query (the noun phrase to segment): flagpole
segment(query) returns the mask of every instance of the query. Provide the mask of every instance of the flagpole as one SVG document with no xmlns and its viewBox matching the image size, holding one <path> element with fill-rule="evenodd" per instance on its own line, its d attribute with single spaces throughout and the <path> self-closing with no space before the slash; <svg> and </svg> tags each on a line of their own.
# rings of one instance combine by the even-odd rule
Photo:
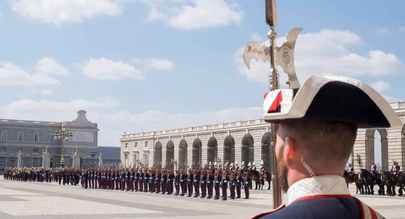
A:
<svg viewBox="0 0 405 219">
<path fill-rule="evenodd" d="M 275 50 L 276 44 L 275 44 L 277 33 L 275 28 L 277 21 L 276 4 L 276 0 L 265 0 L 266 6 L 266 23 L 271 27 L 267 35 L 271 43 L 270 50 L 270 60 L 272 71 L 269 77 L 269 90 L 274 90 L 279 89 L 279 76 L 276 68 L 275 57 Z M 272 176 L 273 198 L 273 208 L 276 208 L 282 204 L 281 190 L 280 186 L 276 155 L 275 154 L 276 135 L 277 125 L 273 123 L 271 125 L 272 142 L 271 140 L 272 149 L 271 147 L 272 153 Z"/>
</svg>

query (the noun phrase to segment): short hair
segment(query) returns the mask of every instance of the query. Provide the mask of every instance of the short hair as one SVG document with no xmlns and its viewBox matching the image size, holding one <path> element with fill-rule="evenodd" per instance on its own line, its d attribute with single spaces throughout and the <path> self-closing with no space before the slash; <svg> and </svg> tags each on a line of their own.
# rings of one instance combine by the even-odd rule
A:
<svg viewBox="0 0 405 219">
<path fill-rule="evenodd" d="M 321 120 L 298 119 L 296 120 L 286 120 L 279 123 L 287 132 L 289 136 L 297 140 L 298 149 L 303 155 L 306 161 L 315 165 L 319 164 L 320 165 L 332 162 L 333 163 L 346 163 L 349 157 L 352 152 L 354 143 L 357 135 L 357 125 L 349 123 L 321 121 Z"/>
</svg>

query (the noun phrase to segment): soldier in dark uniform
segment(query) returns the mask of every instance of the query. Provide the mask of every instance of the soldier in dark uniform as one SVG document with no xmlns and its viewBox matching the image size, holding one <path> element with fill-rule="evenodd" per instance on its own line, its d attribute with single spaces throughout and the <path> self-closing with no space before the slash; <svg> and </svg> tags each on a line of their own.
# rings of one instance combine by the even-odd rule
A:
<svg viewBox="0 0 405 219">
<path fill-rule="evenodd" d="M 92 169 L 91 172 L 91 188 L 94 189 L 95 189 L 96 183 L 95 184 L 96 180 L 96 175 L 94 169 Z"/>
<path fill-rule="evenodd" d="M 191 169 L 189 169 L 187 177 L 187 181 L 188 193 L 188 197 L 192 197 L 193 189 L 193 174 Z"/>
<path fill-rule="evenodd" d="M 249 172 L 245 171 L 243 173 L 242 179 L 242 183 L 244 190 L 245 195 L 245 199 L 249 199 L 249 188 L 250 190 L 249 184 L 249 180 L 248 173 Z"/>
<path fill-rule="evenodd" d="M 174 175 L 172 170 L 171 169 L 168 173 L 167 186 L 167 194 L 173 194 L 174 189 L 173 188 L 174 179 Z"/>
<path fill-rule="evenodd" d="M 341 218 L 352 219 L 357 218 L 370 219 L 385 218 L 377 212 L 352 195 L 348 189 L 345 180 L 342 176 L 347 162 L 352 152 L 359 128 L 394 128 L 401 127 L 402 123 L 388 102 L 372 88 L 361 82 L 346 78 L 312 76 L 304 82 L 301 88 L 297 91 L 286 89 L 274 91 L 266 95 L 264 107 L 265 111 L 264 120 L 277 124 L 275 150 L 281 187 L 286 194 L 285 204 L 274 211 L 259 215 L 253 218 L 276 219 L 280 218 L 325 219 L 336 219 Z"/>
<path fill-rule="evenodd" d="M 196 169 L 194 172 L 193 177 L 194 194 L 194 197 L 198 197 L 200 193 L 200 171 Z"/>
<path fill-rule="evenodd" d="M 101 173 L 101 171 L 102 170 L 98 169 L 96 171 L 96 187 L 94 188 L 99 189 L 100 187 Z"/>
<path fill-rule="evenodd" d="M 106 189 L 106 182 L 107 174 L 107 170 L 103 169 L 100 172 L 99 188 L 104 189 Z"/>
<path fill-rule="evenodd" d="M 165 169 L 162 171 L 161 182 L 161 193 L 164 194 L 166 193 L 166 187 L 167 183 L 166 185 L 167 179 L 167 172 Z"/>
<path fill-rule="evenodd" d="M 139 171 L 140 171 L 138 180 L 139 186 L 139 191 L 142 192 L 143 192 L 144 187 L 143 183 L 144 185 L 144 178 L 145 174 L 143 170 L 143 169 L 140 168 Z"/>
<path fill-rule="evenodd" d="M 230 196 L 231 199 L 235 199 L 235 195 L 236 183 L 237 185 L 236 181 L 237 181 L 236 179 L 235 172 L 233 171 L 231 171 L 229 179 Z"/>
<path fill-rule="evenodd" d="M 156 173 L 155 169 L 152 169 L 151 171 L 149 185 L 149 191 L 150 193 L 154 193 L 155 191 L 155 183 Z"/>
<path fill-rule="evenodd" d="M 222 176 L 222 174 L 219 169 L 215 170 L 214 181 L 214 186 L 215 194 L 214 199 L 217 200 L 219 199 L 220 195 L 220 187 L 222 179 L 221 174 Z"/>
<path fill-rule="evenodd" d="M 227 200 L 227 194 L 228 186 L 229 178 L 228 173 L 229 172 L 225 171 L 223 173 L 221 184 L 222 196 L 222 200 Z"/>
<path fill-rule="evenodd" d="M 118 169 L 116 169 L 115 172 L 114 185 L 115 183 L 115 190 L 120 190 L 120 175 L 121 177 L 120 170 Z"/>
<path fill-rule="evenodd" d="M 178 170 L 175 171 L 174 180 L 175 194 L 177 197 L 180 193 L 180 175 Z"/>
<path fill-rule="evenodd" d="M 239 170 L 237 171 L 236 180 L 236 198 L 239 199 L 241 198 L 241 188 L 243 180 L 241 174 Z"/>
<path fill-rule="evenodd" d="M 148 192 L 148 189 L 150 178 L 149 179 L 150 175 L 149 170 L 145 168 L 144 171 L 145 173 L 143 179 L 144 179 L 143 182 L 143 190 L 144 192 Z"/>
<path fill-rule="evenodd" d="M 132 191 L 133 189 L 133 181 L 132 177 L 131 170 L 127 170 L 126 173 L 126 191 Z"/>
<path fill-rule="evenodd" d="M 106 189 L 111 189 L 111 170 L 110 168 L 106 170 L 105 177 L 105 185 Z"/>
<path fill-rule="evenodd" d="M 136 193 L 139 189 L 139 182 L 140 176 L 139 169 L 137 168 L 135 169 L 134 184 L 134 189 Z"/>
<path fill-rule="evenodd" d="M 125 191 L 126 188 L 125 187 L 127 183 L 127 179 L 128 180 L 126 172 L 127 172 L 127 169 L 123 169 L 122 171 L 121 169 L 120 178 L 121 178 L 120 187 L 121 191 Z"/>
<path fill-rule="evenodd" d="M 214 172 L 213 174 L 214 170 L 213 169 L 209 169 L 208 171 L 207 182 L 207 189 L 208 193 L 207 198 L 210 199 L 211 199 L 213 195 L 214 181 Z"/>
<path fill-rule="evenodd" d="M 185 196 L 183 195 L 187 194 L 187 177 L 186 170 L 182 170 L 181 173 L 180 180 L 181 192 L 181 196 Z"/>
<path fill-rule="evenodd" d="M 81 181 L 83 183 L 81 183 L 83 188 L 86 189 L 88 188 L 88 171 L 82 171 L 85 173 L 83 173 Z"/>
<path fill-rule="evenodd" d="M 207 193 L 207 184 L 208 178 L 207 171 L 208 170 L 204 169 L 201 174 L 201 184 L 200 182 L 201 190 L 201 198 L 205 198 Z"/>
<path fill-rule="evenodd" d="M 112 183 L 111 187 L 112 185 L 111 189 L 113 190 L 118 189 L 118 175 L 117 170 L 113 169 L 111 171 L 111 185 Z"/>
<path fill-rule="evenodd" d="M 160 193 L 161 187 L 160 185 L 162 176 L 162 171 L 160 168 L 157 173 L 157 175 L 155 179 L 155 191 L 156 193 Z"/>
</svg>

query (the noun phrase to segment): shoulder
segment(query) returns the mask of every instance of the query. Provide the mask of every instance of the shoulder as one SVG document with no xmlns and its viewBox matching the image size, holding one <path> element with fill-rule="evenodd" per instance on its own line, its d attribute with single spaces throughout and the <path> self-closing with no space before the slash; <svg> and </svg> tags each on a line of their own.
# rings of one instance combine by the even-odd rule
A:
<svg viewBox="0 0 405 219">
<path fill-rule="evenodd" d="M 356 199 L 359 204 L 361 208 L 362 218 L 367 219 L 385 219 L 385 217 L 380 214 L 372 208 L 362 202 L 356 198 Z"/>
<path fill-rule="evenodd" d="M 254 219 L 258 219 L 267 218 L 267 216 L 269 216 L 276 212 L 280 211 L 280 210 L 285 208 L 285 205 L 282 205 L 277 208 L 270 211 L 261 213 L 251 218 Z"/>
<path fill-rule="evenodd" d="M 293 218 L 308 219 L 317 218 L 333 219 L 344 218 L 361 218 L 362 210 L 355 198 L 327 197 L 322 196 L 320 197 L 312 197 L 307 199 L 301 200 L 296 201 L 286 207 L 278 208 L 273 211 L 261 214 L 252 218 L 256 219 L 264 219 Z"/>
</svg>

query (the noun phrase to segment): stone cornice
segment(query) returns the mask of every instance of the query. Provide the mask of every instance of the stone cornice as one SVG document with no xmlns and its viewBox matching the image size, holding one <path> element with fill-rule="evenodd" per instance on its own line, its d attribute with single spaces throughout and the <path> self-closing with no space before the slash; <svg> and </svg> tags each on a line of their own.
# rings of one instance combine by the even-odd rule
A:
<svg viewBox="0 0 405 219">
<path fill-rule="evenodd" d="M 269 127 L 269 123 L 267 123 L 262 119 L 258 119 L 254 120 L 250 120 L 230 122 L 221 123 L 206 125 L 187 127 L 185 128 L 169 129 L 157 131 L 153 131 L 136 133 L 132 133 L 124 132 L 121 136 L 120 142 L 124 143 L 129 142 L 135 140 L 153 140 L 159 138 L 164 138 L 182 136 L 189 136 L 204 135 L 212 133 L 225 132 L 229 130 L 232 132 L 246 129 L 251 130 L 257 128 L 259 129 Z M 394 102 L 390 104 L 392 108 L 396 111 L 398 116 L 402 117 L 405 116 L 405 102 Z"/>
</svg>

